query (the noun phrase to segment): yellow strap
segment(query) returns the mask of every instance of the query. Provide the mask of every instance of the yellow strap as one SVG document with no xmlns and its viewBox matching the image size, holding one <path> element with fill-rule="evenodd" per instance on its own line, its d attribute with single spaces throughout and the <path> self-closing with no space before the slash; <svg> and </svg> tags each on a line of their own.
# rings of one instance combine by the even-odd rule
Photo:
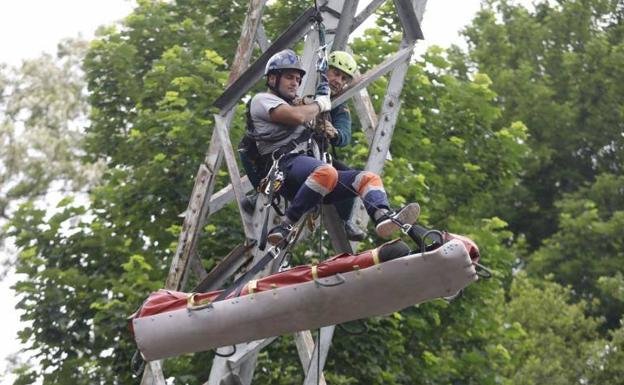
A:
<svg viewBox="0 0 624 385">
<path fill-rule="evenodd" d="M 187 307 L 191 308 L 192 307 L 193 307 L 195 303 L 194 300 L 194 296 L 195 298 L 196 293 L 189 293 L 187 296 Z"/>
<path fill-rule="evenodd" d="M 202 301 L 196 302 L 195 299 L 197 293 L 189 293 L 187 297 L 187 309 L 192 310 L 199 310 L 207 307 L 211 305 L 211 301 L 208 299 Z"/>
<path fill-rule="evenodd" d="M 254 279 L 251 279 L 247 285 L 248 292 L 249 294 L 253 294 L 257 288 L 257 283 L 258 281 Z"/>
<path fill-rule="evenodd" d="M 378 248 L 371 250 L 372 260 L 373 258 L 374 265 L 376 265 L 380 264 Z"/>
<path fill-rule="evenodd" d="M 311 271 L 313 279 L 314 281 L 318 280 L 318 270 L 316 265 L 314 265 L 311 267 Z"/>
</svg>

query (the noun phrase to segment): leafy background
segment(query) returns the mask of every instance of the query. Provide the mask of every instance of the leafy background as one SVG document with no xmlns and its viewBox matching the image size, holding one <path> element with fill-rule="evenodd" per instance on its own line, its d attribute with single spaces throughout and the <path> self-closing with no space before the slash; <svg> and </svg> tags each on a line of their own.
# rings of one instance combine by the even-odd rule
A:
<svg viewBox="0 0 624 385">
<path fill-rule="evenodd" d="M 391 150 L 394 160 L 385 164 L 384 179 L 394 205 L 416 200 L 424 206 L 423 224 L 468 235 L 476 240 L 495 278 L 469 286 L 461 300 L 449 304 L 439 299 L 386 317 L 367 320 L 369 332 L 359 337 L 337 332 L 325 371 L 330 384 L 623 384 L 624 372 L 622 313 L 624 309 L 624 258 L 620 231 L 624 223 L 622 161 L 624 99 L 624 6 L 616 0 L 580 0 L 538 1 L 531 10 L 507 0 L 489 0 L 464 32 L 468 49 L 434 47 L 409 67 Z M 12 367 L 17 384 L 138 384 L 127 366 L 135 349 L 124 319 L 165 280 L 195 175 L 212 132 L 212 103 L 226 82 L 247 4 L 243 2 L 180 0 L 173 2 L 141 1 L 120 28 L 103 28 L 92 42 L 64 40 L 58 58 L 44 56 L 15 72 L 0 70 L 1 166 L 0 214 L 6 221 L 2 238 L 10 237 L 20 251 L 14 265 L 23 278 L 14 286 L 26 326 L 19 335 L 33 359 L 17 357 Z M 400 38 L 391 2 L 378 11 L 378 23 L 351 44 L 363 72 L 397 49 Z M 259 357 L 254 384 L 289 384 L 304 380 L 292 341 L 288 336 L 271 345 Z M 207 224 L 197 252 L 208 269 L 243 238 L 234 207 L 228 205 Z M 173 384 L 196 384 L 208 380 L 211 351 L 167 360 L 163 371 Z M 263 19 L 269 37 L 279 36 L 285 20 L 291 20 L 303 10 L 301 2 L 277 1 L 268 6 Z M 369 150 L 356 121 L 354 145 L 340 153 L 355 166 L 363 166 Z M 368 88 L 377 110 L 382 100 L 387 79 L 381 78 Z M 43 203 L 51 188 L 64 197 L 52 212 Z M 235 116 L 231 138 L 239 138 L 244 126 L 242 110 Z M 221 171 L 217 189 L 227 184 L 227 175 Z"/>
</svg>

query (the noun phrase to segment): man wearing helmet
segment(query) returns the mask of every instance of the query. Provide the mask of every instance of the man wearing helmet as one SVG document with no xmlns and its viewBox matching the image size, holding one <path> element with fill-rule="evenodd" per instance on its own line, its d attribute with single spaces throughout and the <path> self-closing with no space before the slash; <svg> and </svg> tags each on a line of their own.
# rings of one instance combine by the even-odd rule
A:
<svg viewBox="0 0 624 385">
<path fill-rule="evenodd" d="M 331 109 L 330 115 L 331 120 L 321 117 L 317 123 L 318 128 L 330 139 L 331 144 L 337 147 L 343 147 L 349 144 L 351 140 L 351 120 L 350 113 L 345 102 Z M 353 79 L 355 77 L 357 66 L 355 59 L 348 53 L 343 51 L 334 51 L 329 55 L 328 62 L 328 67 L 327 75 L 332 97 L 338 96 Z"/>
<path fill-rule="evenodd" d="M 322 202 L 327 203 L 337 203 L 359 195 L 362 199 L 367 212 L 375 223 L 378 235 L 385 238 L 390 236 L 398 227 L 395 221 L 411 224 L 415 222 L 419 212 L 419 205 L 414 202 L 395 213 L 390 211 L 387 196 L 379 176 L 370 172 L 354 170 L 339 170 L 309 155 L 310 131 L 307 124 L 317 118 L 319 114 L 330 111 L 329 86 L 326 81 L 320 83 L 312 104 L 292 105 L 305 72 L 299 59 L 292 50 L 284 50 L 272 56 L 268 61 L 265 72 L 268 91 L 256 94 L 250 102 L 249 111 L 253 131 L 250 135 L 255 141 L 266 173 L 273 160 L 279 159 L 279 168 L 284 174 L 284 181 L 279 193 L 290 200 L 283 222 L 271 230 L 268 235 L 268 241 L 272 244 L 277 244 L 288 235 L 295 223 L 306 213 Z"/>
<path fill-rule="evenodd" d="M 316 129 L 322 133 L 335 148 L 347 146 L 351 142 L 352 132 L 352 119 L 346 102 L 332 108 L 328 118 L 327 114 L 322 114 L 317 120 L 316 125 Z M 357 64 L 355 60 L 349 53 L 342 51 L 334 51 L 329 55 L 328 62 L 328 68 L 327 75 L 332 97 L 336 97 L 342 93 L 347 85 L 352 81 L 356 74 L 357 68 Z M 349 240 L 354 241 L 362 241 L 366 235 L 351 219 L 354 202 L 354 198 L 338 202 L 335 206 L 339 216 L 344 222 L 345 231 Z M 337 159 L 335 151 L 334 150 L 333 166 L 338 170 L 349 170 L 350 168 Z M 322 139 L 321 143 L 326 142 Z"/>
</svg>

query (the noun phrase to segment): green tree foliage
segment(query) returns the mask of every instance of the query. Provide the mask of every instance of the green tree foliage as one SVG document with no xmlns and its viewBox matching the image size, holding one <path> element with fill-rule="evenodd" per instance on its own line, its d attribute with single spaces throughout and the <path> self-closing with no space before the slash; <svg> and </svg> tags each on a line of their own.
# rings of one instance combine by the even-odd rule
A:
<svg viewBox="0 0 624 385">
<path fill-rule="evenodd" d="M 556 280 L 563 284 L 574 287 L 576 296 L 588 301 L 599 300 L 599 304 L 594 305 L 593 314 L 605 315 L 609 329 L 617 327 L 624 311 L 624 301 L 622 301 L 621 289 L 609 290 L 618 287 L 624 273 L 624 246 L 621 235 L 621 230 L 624 226 L 624 177 L 606 174 L 597 178 L 595 183 L 567 196 L 555 205 L 560 210 L 559 221 L 559 230 L 550 238 L 545 241 L 544 245 L 531 256 L 527 269 L 534 275 L 553 274 Z"/>
<path fill-rule="evenodd" d="M 621 324 L 620 328 L 610 332 L 610 339 L 607 341 L 596 341 L 591 357 L 588 363 L 588 368 L 586 376 L 588 380 L 587 384 L 593 384 L 614 385 L 621 384 L 622 378 L 624 378 L 624 325 Z"/>
<path fill-rule="evenodd" d="M 523 121 L 529 129 L 529 142 L 533 151 L 533 158 L 525 164 L 525 174 L 522 186 L 510 196 L 504 218 L 513 224 L 513 229 L 527 234 L 532 246 L 536 246 L 556 229 L 556 211 L 554 204 L 563 194 L 571 192 L 605 172 L 617 174 L 622 172 L 624 139 L 622 135 L 624 118 L 624 71 L 621 64 L 624 60 L 624 29 L 622 25 L 623 11 L 621 0 L 603 0 L 543 1 L 537 3 L 532 11 L 507 0 L 486 1 L 485 7 L 465 31 L 470 47 L 470 58 L 480 71 L 488 74 L 493 82 L 492 88 L 499 96 L 503 126 L 515 121 Z"/>
<path fill-rule="evenodd" d="M 85 97 L 86 93 L 84 75 L 80 67 L 86 48 L 86 42 L 78 40 L 66 40 L 60 43 L 57 57 L 45 54 L 36 59 L 24 61 L 19 67 L 0 67 L 0 158 L 0 219 L 6 219 L 18 203 L 26 199 L 39 199 L 53 191 L 78 191 L 99 177 L 99 166 L 81 164 L 80 159 L 84 154 L 83 143 L 84 133 L 80 126 L 85 122 L 88 106 Z M 4 232 L 0 232 L 0 239 L 4 236 Z"/>
<path fill-rule="evenodd" d="M 493 281 L 471 286 L 463 299 L 452 305 L 436 302 L 415 307 L 390 317 L 369 321 L 369 332 L 361 336 L 353 336 L 337 331 L 327 365 L 328 373 L 336 383 L 399 384 L 417 384 L 467 382 L 486 384 L 496 383 L 491 371 L 505 363 L 505 352 L 491 341 L 492 334 L 504 332 L 499 310 L 504 302 L 504 286 L 509 283 L 512 263 L 517 256 L 507 243 L 513 234 L 505 230 L 506 223 L 495 217 L 490 202 L 502 198 L 512 187 L 528 150 L 525 142 L 526 128 L 519 122 L 506 127 L 494 125 L 499 113 L 488 77 L 481 74 L 457 76 L 454 62 L 442 50 L 434 49 L 426 56 L 425 61 L 410 66 L 402 95 L 402 105 L 391 148 L 393 160 L 385 164 L 383 180 L 395 206 L 418 200 L 423 206 L 422 221 L 468 235 L 478 242 L 485 257 L 484 262 L 498 271 Z M 397 49 L 400 37 L 373 29 L 366 32 L 364 38 L 354 40 L 352 48 L 364 71 Z M 280 355 L 287 350 L 280 342 L 273 345 L 266 360 L 279 360 L 280 367 L 257 372 L 259 383 L 276 384 L 287 383 L 280 368 L 298 365 L 294 354 L 288 361 Z M 356 131 L 354 146 L 341 150 L 342 156 L 356 166 L 363 166 L 368 155 L 368 147 L 363 134 Z M 383 77 L 369 88 L 374 105 L 379 110 L 388 80 Z M 384 25 L 390 25 L 385 16 L 380 22 Z M 356 366 L 344 364 L 348 362 L 358 362 Z M 384 8 L 383 13 L 390 15 L 390 10 Z"/>
<path fill-rule="evenodd" d="M 205 2 L 173 4 L 144 1 L 127 20 L 123 31 L 117 32 L 112 28 L 101 31 L 101 37 L 91 45 L 85 64 L 90 94 L 91 113 L 86 148 L 89 159 L 105 161 L 108 167 L 102 184 L 92 191 L 90 205 L 84 208 L 65 200 L 52 218 L 47 219 L 44 212 L 31 205 L 24 206 L 14 215 L 12 234 L 22 251 L 17 270 L 29 277 L 16 285 L 17 292 L 25 296 L 19 307 L 24 310 L 24 319 L 34 324 L 22 333 L 23 342 L 29 342 L 44 371 L 39 377 L 45 382 L 58 384 L 133 383 L 129 363 L 134 349 L 125 318 L 136 309 L 148 293 L 162 286 L 175 247 L 181 220 L 178 215 L 186 208 L 196 169 L 201 162 L 211 133 L 210 105 L 216 95 L 214 90 L 224 88 L 226 62 L 207 46 Z M 214 228 L 207 231 L 226 235 L 206 242 L 216 246 L 205 256 L 224 255 L 228 242 L 228 232 Z M 229 232 L 240 238 L 240 230 Z M 185 372 L 200 372 L 186 367 Z M 189 360 L 201 361 L 200 355 Z"/>
<path fill-rule="evenodd" d="M 179 236 L 182 211 L 186 209 L 195 174 L 212 133 L 212 102 L 225 86 L 247 4 L 242 2 L 184 0 L 167 2 L 141 1 L 120 30 L 106 27 L 91 44 L 84 63 L 89 89 L 90 120 L 84 149 L 87 161 L 107 164 L 101 183 L 90 191 L 88 205 L 67 195 L 50 214 L 29 201 L 12 218 L 10 232 L 20 250 L 17 270 L 26 276 L 16 286 L 25 320 L 32 324 L 19 334 L 41 363 L 42 372 L 26 367 L 18 369 L 19 383 L 70 384 L 136 384 L 128 366 L 135 347 L 125 321 L 150 292 L 163 286 Z M 571 383 L 581 379 L 607 383 L 621 370 L 622 329 L 613 330 L 604 340 L 597 336 L 600 312 L 592 298 L 602 295 L 600 303 L 614 309 L 622 304 L 622 275 L 608 274 L 598 265 L 586 275 L 597 282 L 578 287 L 581 302 L 572 304 L 577 287 L 558 272 L 560 254 L 577 252 L 550 241 L 529 260 L 533 280 L 510 274 L 524 247 L 501 218 L 515 218 L 506 204 L 520 182 L 518 176 L 526 170 L 528 177 L 558 154 L 535 136 L 537 129 L 528 111 L 512 113 L 523 98 L 512 99 L 504 76 L 485 65 L 477 71 L 457 49 L 446 52 L 435 47 L 409 67 L 391 151 L 394 159 L 386 164 L 383 176 L 394 206 L 415 200 L 423 205 L 422 223 L 470 236 L 481 246 L 482 262 L 494 270 L 493 279 L 469 285 L 462 298 L 449 304 L 441 299 L 368 321 L 370 331 L 357 337 L 338 331 L 325 369 L 331 384 L 533 384 L 549 382 Z M 586 215 L 591 224 L 605 231 L 595 233 L 597 242 L 614 233 L 622 200 L 608 196 L 622 186 L 619 178 L 606 176 L 594 185 L 567 196 L 558 206 L 563 213 Z M 260 354 L 254 382 L 265 384 L 289 384 L 304 380 L 291 338 L 281 338 Z M 397 49 L 400 39 L 391 3 L 381 10 L 379 25 L 351 44 L 363 72 Z M 208 268 L 244 238 L 233 206 L 210 218 L 197 251 Z M 164 374 L 176 384 L 201 383 L 208 378 L 212 353 L 199 353 L 165 360 Z M 307 6 L 301 2 L 279 1 L 270 4 L 263 20 L 272 39 Z M 491 28 L 504 30 L 489 10 L 482 13 L 468 33 L 496 40 Z M 342 153 L 355 166 L 363 166 L 369 151 L 362 132 L 355 132 L 354 144 Z M 385 76 L 368 87 L 375 107 L 380 108 L 388 80 Z M 553 282 L 539 282 L 538 264 L 575 291 Z M 555 236 L 567 240 L 580 224 L 570 219 Z M 233 121 L 233 138 L 244 129 L 241 110 Z M 616 247 L 604 246 L 598 256 L 615 255 Z M 472 37 L 475 58 L 485 48 Z M 528 197 L 543 186 L 523 185 Z M 527 88 L 526 98 L 535 97 L 535 89 Z M 605 160 L 596 158 L 596 169 L 602 169 Z M 222 171 L 217 188 L 228 181 Z M 545 103 L 529 103 L 546 110 Z M 557 310 L 549 322 L 549 308 Z M 544 137 L 558 133 L 553 127 Z M 595 317 L 583 313 L 595 310 Z"/>
<path fill-rule="evenodd" d="M 598 335 L 597 329 L 600 321 L 584 315 L 587 304 L 583 301 L 573 303 L 573 296 L 570 288 L 563 287 L 549 280 L 537 281 L 528 279 L 524 273 L 516 277 L 509 294 L 510 300 L 505 307 L 505 334 L 500 346 L 507 351 L 510 365 L 503 367 L 500 375 L 508 378 L 504 383 L 517 385 L 558 384 L 563 385 L 575 383 L 584 383 L 586 363 L 591 354 L 592 346 Z"/>
</svg>

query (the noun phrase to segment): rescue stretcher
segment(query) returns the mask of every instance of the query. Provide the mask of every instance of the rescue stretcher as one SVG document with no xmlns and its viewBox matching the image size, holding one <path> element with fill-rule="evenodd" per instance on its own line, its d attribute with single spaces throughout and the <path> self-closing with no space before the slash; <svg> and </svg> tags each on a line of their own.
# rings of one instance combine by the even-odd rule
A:
<svg viewBox="0 0 624 385">
<path fill-rule="evenodd" d="M 478 278 L 475 268 L 479 257 L 478 247 L 466 237 L 451 235 L 445 243 L 433 251 L 415 253 L 385 261 L 378 251 L 396 240 L 356 255 L 341 254 L 314 266 L 308 265 L 295 267 L 257 280 L 250 280 L 239 293 L 232 293 L 224 300 L 212 302 L 222 291 L 198 294 L 161 290 L 152 294 L 132 317 L 130 323 L 139 351 L 147 362 L 187 353 L 202 351 L 224 346 L 333 325 L 364 318 L 389 314 L 413 305 L 437 298 L 453 296 Z"/>
</svg>

